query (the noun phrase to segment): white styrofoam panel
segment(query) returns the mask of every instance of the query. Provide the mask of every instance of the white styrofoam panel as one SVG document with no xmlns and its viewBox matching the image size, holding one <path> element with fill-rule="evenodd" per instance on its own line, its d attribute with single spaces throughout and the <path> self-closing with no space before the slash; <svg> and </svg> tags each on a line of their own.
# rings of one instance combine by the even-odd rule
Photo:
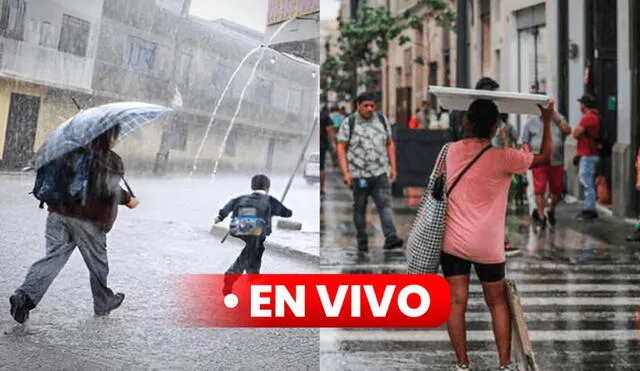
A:
<svg viewBox="0 0 640 371">
<path fill-rule="evenodd" d="M 467 110 L 470 104 L 477 99 L 489 99 L 495 102 L 498 108 L 501 113 L 509 113 L 539 115 L 540 111 L 536 104 L 546 105 L 549 101 L 550 97 L 543 95 L 513 92 L 495 91 L 468 89 L 438 86 L 429 86 L 429 93 L 435 94 L 438 98 L 440 105 L 449 110 Z"/>
</svg>

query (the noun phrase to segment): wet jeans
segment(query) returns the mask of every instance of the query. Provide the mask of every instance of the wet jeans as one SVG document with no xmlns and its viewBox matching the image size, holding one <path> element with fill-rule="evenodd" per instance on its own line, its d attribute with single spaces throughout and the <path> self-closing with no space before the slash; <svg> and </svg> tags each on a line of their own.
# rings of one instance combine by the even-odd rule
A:
<svg viewBox="0 0 640 371">
<path fill-rule="evenodd" d="M 537 209 L 536 201 L 533 184 L 533 174 L 531 170 L 528 170 L 526 174 L 527 182 L 528 183 L 527 188 L 527 200 L 529 212 L 529 215 L 532 215 L 534 210 Z"/>
<path fill-rule="evenodd" d="M 46 255 L 31 266 L 22 285 L 17 290 L 27 295 L 36 306 L 38 304 L 77 246 L 90 273 L 90 283 L 94 304 L 94 312 L 99 313 L 107 312 L 114 302 L 119 300 L 107 285 L 107 276 L 109 272 L 106 245 L 106 234 L 91 222 L 54 213 L 49 213 L 46 222 Z M 69 300 L 78 300 L 70 297 Z"/>
<path fill-rule="evenodd" d="M 596 200 L 595 177 L 596 167 L 598 160 L 598 156 L 584 156 L 580 158 L 579 169 L 579 178 L 580 182 L 584 188 L 585 198 L 584 210 L 595 211 L 596 207 Z"/>
<path fill-rule="evenodd" d="M 393 221 L 393 217 L 391 193 L 391 185 L 386 174 L 375 177 L 367 178 L 354 178 L 352 183 L 353 197 L 354 202 L 353 207 L 353 218 L 357 233 L 357 239 L 359 243 L 367 242 L 366 215 L 368 198 L 370 195 L 373 199 L 379 214 L 383 232 L 386 239 L 396 235 L 396 230 Z M 366 179 L 366 185 L 360 184 L 360 179 Z"/>
</svg>

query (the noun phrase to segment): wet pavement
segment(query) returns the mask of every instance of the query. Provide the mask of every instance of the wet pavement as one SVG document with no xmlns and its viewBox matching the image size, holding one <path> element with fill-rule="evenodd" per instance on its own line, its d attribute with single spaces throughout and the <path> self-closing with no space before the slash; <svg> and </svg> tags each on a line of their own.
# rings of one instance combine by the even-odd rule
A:
<svg viewBox="0 0 640 371">
<path fill-rule="evenodd" d="M 142 202 L 136 210 L 121 208 L 118 220 L 108 237 L 110 267 L 109 286 L 127 295 L 122 307 L 106 318 L 94 318 L 87 270 L 79 253 L 74 253 L 31 317 L 26 334 L 17 332 L 9 313 L 8 297 L 22 281 L 29 266 L 44 255 L 44 222 L 47 212 L 39 209 L 37 200 L 28 193 L 33 186 L 34 176 L 30 175 L 0 175 L 0 323 L 0 329 L 10 334 L 0 334 L 0 369 L 14 370 L 19 369 L 135 369 L 318 370 L 318 329 L 186 329 L 175 326 L 173 314 L 181 304 L 174 301 L 171 292 L 173 275 L 197 273 L 223 273 L 236 257 L 242 247 L 228 240 L 224 245 L 208 233 L 212 219 L 231 189 L 237 194 L 248 189 L 248 180 L 236 186 L 195 182 L 188 188 L 184 179 L 162 180 L 130 178 L 129 182 Z M 262 266 L 265 273 L 309 273 L 317 271 L 317 265 L 266 250 Z M 287 198 L 292 205 L 307 199 L 314 188 L 295 183 Z M 303 211 L 296 214 L 305 220 Z"/>
<path fill-rule="evenodd" d="M 523 254 L 507 259 L 507 277 L 516 280 L 522 297 L 529 333 L 540 370 L 640 370 L 640 245 L 626 243 L 623 238 L 633 229 L 630 225 L 606 216 L 595 222 L 581 224 L 572 219 L 580 209 L 580 204 L 562 204 L 557 212 L 558 225 L 552 230 L 532 230 L 529 216 L 513 211 L 508 216 L 508 232 L 512 245 L 522 249 Z M 448 370 L 455 360 L 448 338 L 445 325 L 437 329 L 320 329 L 321 366 L 322 370 Z M 375 208 L 371 204 L 368 219 L 371 251 L 361 254 L 356 250 L 355 231 L 351 218 L 351 195 L 335 171 L 327 176 L 327 194 L 321 205 L 321 272 L 327 273 L 406 273 L 406 264 L 403 251 L 382 251 L 384 240 Z M 469 356 L 474 370 L 497 369 L 498 360 L 488 311 L 482 297 L 480 284 L 472 272 L 467 322 Z M 415 213 L 415 199 L 395 198 L 394 203 L 395 224 L 401 237 L 406 238 Z"/>
</svg>

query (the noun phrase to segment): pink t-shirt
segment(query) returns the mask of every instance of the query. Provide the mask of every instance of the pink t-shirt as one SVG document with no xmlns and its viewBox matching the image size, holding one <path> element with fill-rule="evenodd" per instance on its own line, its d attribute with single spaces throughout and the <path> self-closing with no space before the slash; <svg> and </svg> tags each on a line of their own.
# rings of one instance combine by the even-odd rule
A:
<svg viewBox="0 0 640 371">
<path fill-rule="evenodd" d="M 505 262 L 504 242 L 506 210 L 511 179 L 514 174 L 523 174 L 528 170 L 533 160 L 533 154 L 531 153 L 509 148 L 491 148 L 466 172 L 449 196 L 443 252 L 477 263 L 492 264 Z M 448 150 L 446 163 L 447 173 L 446 187 L 450 187 L 466 166 L 486 144 L 473 140 L 462 140 L 452 144 Z"/>
</svg>

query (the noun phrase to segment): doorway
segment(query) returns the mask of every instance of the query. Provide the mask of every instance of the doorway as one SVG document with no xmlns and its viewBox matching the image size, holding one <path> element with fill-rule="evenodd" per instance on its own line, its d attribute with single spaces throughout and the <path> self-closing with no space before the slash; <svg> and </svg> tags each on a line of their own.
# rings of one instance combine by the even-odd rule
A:
<svg viewBox="0 0 640 371">
<path fill-rule="evenodd" d="M 617 77 L 617 27 L 617 0 L 612 0 L 585 0 L 586 10 L 586 24 L 592 26 L 585 35 L 585 67 L 590 69 L 585 86 L 585 92 L 595 97 L 601 121 L 602 129 L 606 137 L 604 145 L 606 149 L 605 154 L 601 160 L 601 165 L 598 171 L 598 175 L 605 175 L 610 188 L 612 171 L 611 156 L 611 149 L 616 141 L 617 133 Z"/>
<path fill-rule="evenodd" d="M 27 166 L 34 159 L 34 148 L 40 104 L 40 97 L 15 93 L 11 93 L 10 108 L 7 123 L 5 140 L 3 153 L 2 166 L 9 169 L 17 169 Z"/>
</svg>

